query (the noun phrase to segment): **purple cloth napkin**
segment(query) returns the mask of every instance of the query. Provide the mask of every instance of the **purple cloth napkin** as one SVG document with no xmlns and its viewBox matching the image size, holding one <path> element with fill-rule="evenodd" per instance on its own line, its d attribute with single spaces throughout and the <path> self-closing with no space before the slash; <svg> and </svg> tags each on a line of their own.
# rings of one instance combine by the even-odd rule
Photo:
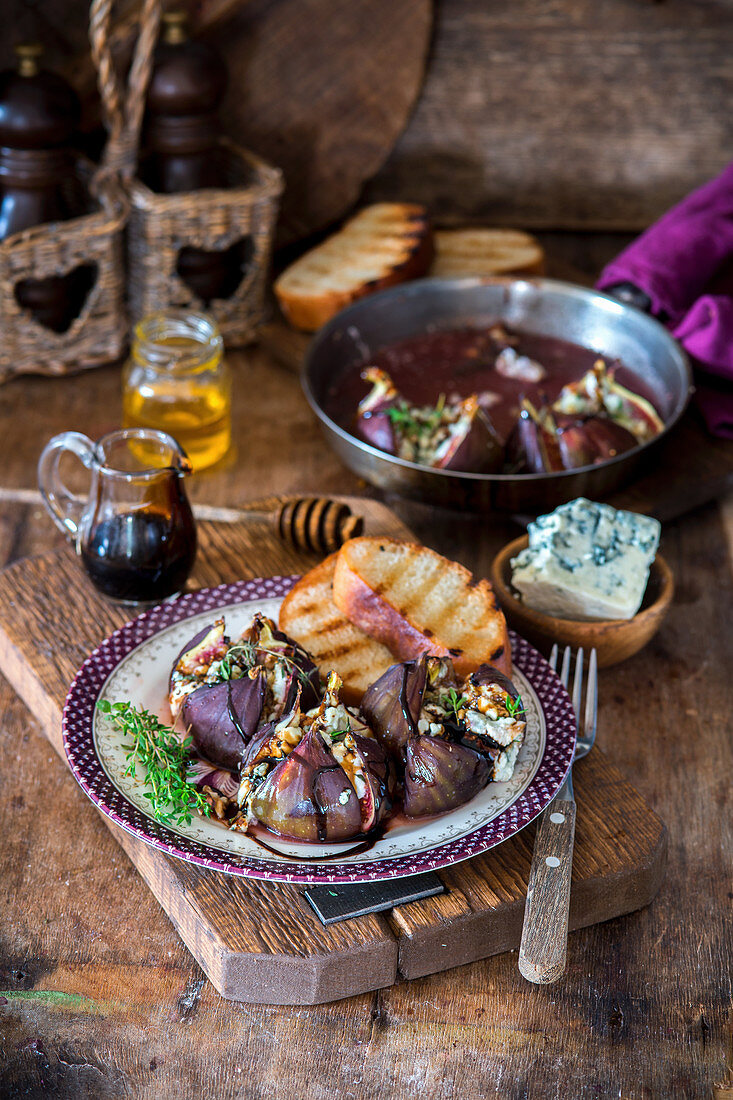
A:
<svg viewBox="0 0 733 1100">
<path fill-rule="evenodd" d="M 651 310 L 670 330 L 686 349 L 696 367 L 697 403 L 712 434 L 733 438 L 733 167 L 732 163 L 716 178 L 692 193 L 647 230 L 604 269 L 597 284 L 599 289 L 609 289 L 621 283 L 630 283 L 644 291 L 651 300 Z"/>
</svg>

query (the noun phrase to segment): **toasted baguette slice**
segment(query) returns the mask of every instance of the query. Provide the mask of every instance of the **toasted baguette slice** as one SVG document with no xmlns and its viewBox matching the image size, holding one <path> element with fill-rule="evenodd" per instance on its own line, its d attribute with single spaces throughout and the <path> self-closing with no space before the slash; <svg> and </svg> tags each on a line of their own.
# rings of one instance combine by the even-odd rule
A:
<svg viewBox="0 0 733 1100">
<path fill-rule="evenodd" d="M 467 228 L 463 229 L 435 231 L 434 238 L 435 255 L 429 274 L 433 276 L 449 277 L 521 274 L 540 274 L 544 271 L 545 255 L 541 246 L 535 238 L 521 231 L 505 229 Z"/>
<path fill-rule="evenodd" d="M 338 552 L 333 582 L 333 596 L 336 606 L 349 620 L 388 647 L 398 660 L 410 660 L 425 652 L 433 655 L 452 657 L 457 673 L 463 677 L 483 663 L 488 663 L 511 675 L 510 647 L 505 617 L 498 608 L 492 588 L 486 580 L 475 581 L 468 570 L 427 548 L 398 540 L 363 537 L 349 540 Z"/>
<path fill-rule="evenodd" d="M 274 289 L 284 314 L 295 327 L 314 332 L 346 305 L 372 292 L 421 275 L 427 271 L 433 255 L 432 236 L 426 210 L 422 206 L 400 203 L 380 203 L 365 208 L 347 222 L 341 230 L 295 261 L 275 282 Z"/>
<path fill-rule="evenodd" d="M 364 692 L 396 659 L 387 648 L 355 626 L 335 607 L 332 596 L 332 584 L 337 554 L 333 554 L 300 579 L 286 597 L 281 607 L 279 618 L 279 627 L 305 648 L 314 658 L 324 679 L 330 670 L 335 670 L 343 680 L 342 696 L 346 702 L 359 703 Z"/>
</svg>

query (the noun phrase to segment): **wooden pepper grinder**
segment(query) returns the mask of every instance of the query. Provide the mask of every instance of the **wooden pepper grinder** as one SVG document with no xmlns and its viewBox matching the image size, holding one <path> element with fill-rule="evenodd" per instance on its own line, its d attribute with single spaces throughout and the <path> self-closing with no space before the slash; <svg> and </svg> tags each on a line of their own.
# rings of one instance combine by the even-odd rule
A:
<svg viewBox="0 0 733 1100">
<path fill-rule="evenodd" d="M 222 57 L 211 46 L 189 38 L 186 14 L 180 10 L 163 14 L 163 33 L 155 53 L 153 71 L 148 91 L 144 138 L 148 154 L 143 166 L 143 179 L 155 191 L 166 193 L 186 192 L 227 186 L 219 141 L 218 109 L 226 89 L 227 76 Z M 242 260 L 236 247 L 226 251 L 212 252 L 188 246 L 181 249 L 177 264 L 178 274 L 205 304 L 216 298 L 228 298 L 241 280 Z"/>
<path fill-rule="evenodd" d="M 0 73 L 0 240 L 37 225 L 72 218 L 77 212 L 70 205 L 67 197 L 74 168 L 69 141 L 77 127 L 80 114 L 79 100 L 71 86 L 57 74 L 38 68 L 42 47 L 38 42 L 16 46 L 18 68 Z M 56 332 L 66 331 L 76 313 L 77 272 L 40 279 L 26 278 L 15 287 L 20 306 L 30 310 L 38 321 Z"/>
<path fill-rule="evenodd" d="M 162 36 L 156 48 L 152 75 L 148 90 L 144 142 L 149 154 L 145 167 L 145 180 L 154 190 L 165 194 L 225 186 L 218 146 L 219 129 L 218 108 L 226 89 L 227 75 L 222 58 L 212 47 L 189 38 L 187 15 L 181 11 L 170 11 L 162 16 L 163 25 Z"/>
</svg>

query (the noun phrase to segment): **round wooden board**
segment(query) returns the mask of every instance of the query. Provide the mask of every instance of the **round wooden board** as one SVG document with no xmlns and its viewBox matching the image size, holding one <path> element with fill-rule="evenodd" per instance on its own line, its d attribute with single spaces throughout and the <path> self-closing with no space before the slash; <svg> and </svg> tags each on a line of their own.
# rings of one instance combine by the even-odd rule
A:
<svg viewBox="0 0 733 1100">
<path fill-rule="evenodd" d="M 230 75 L 230 87 L 221 112 L 228 134 L 283 169 L 287 183 L 280 224 L 280 239 L 283 244 L 304 237 L 343 216 L 359 198 L 363 184 L 379 170 L 406 124 L 421 87 L 432 26 L 432 0 L 367 0 L 249 0 L 206 34 L 224 52 Z"/>
</svg>

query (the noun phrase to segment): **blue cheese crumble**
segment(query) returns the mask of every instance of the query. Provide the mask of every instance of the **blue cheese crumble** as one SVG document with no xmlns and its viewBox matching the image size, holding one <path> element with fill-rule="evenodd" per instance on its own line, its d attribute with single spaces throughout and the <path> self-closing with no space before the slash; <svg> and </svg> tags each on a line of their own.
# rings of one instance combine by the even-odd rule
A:
<svg viewBox="0 0 733 1100">
<path fill-rule="evenodd" d="M 661 529 L 659 522 L 649 517 L 579 498 L 538 519 L 529 525 L 529 546 L 512 560 L 512 584 L 529 608 L 560 618 L 582 620 L 630 619 L 639 611 L 648 580 L 649 569 L 656 555 Z"/>
</svg>

